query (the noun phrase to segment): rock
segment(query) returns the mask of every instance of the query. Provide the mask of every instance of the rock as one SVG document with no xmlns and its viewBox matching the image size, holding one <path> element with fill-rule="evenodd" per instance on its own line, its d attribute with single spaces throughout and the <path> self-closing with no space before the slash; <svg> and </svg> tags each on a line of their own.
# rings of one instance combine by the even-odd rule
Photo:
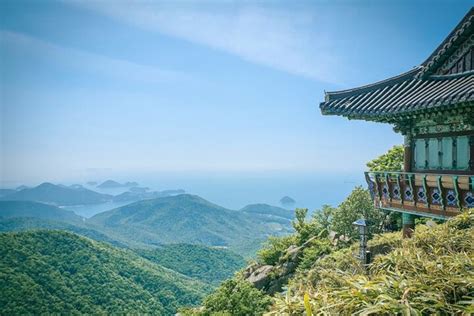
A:
<svg viewBox="0 0 474 316">
<path fill-rule="evenodd" d="M 254 271 L 247 277 L 247 281 L 253 284 L 256 288 L 261 289 L 262 289 L 268 286 L 271 280 L 270 274 L 274 269 L 275 267 L 271 265 L 263 265 L 258 268 Z"/>
<path fill-rule="evenodd" d="M 301 258 L 302 251 L 317 237 L 312 237 L 300 246 L 293 245 L 289 246 L 281 258 L 279 263 L 273 266 L 271 265 L 263 265 L 253 264 L 247 267 L 243 272 L 243 276 L 248 282 L 252 283 L 255 287 L 264 291 L 270 295 L 281 291 L 283 286 L 288 283 L 289 278 L 294 274 Z"/>
</svg>

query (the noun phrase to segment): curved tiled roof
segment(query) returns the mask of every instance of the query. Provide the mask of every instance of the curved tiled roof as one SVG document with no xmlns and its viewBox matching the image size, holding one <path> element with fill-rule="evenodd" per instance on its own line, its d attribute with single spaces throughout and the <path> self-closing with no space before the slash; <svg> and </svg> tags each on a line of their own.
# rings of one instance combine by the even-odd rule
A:
<svg viewBox="0 0 474 316">
<path fill-rule="evenodd" d="M 432 75 L 460 44 L 467 43 L 466 39 L 472 37 L 474 33 L 474 8 L 471 9 L 456 27 L 423 64 L 403 74 L 378 82 L 360 87 L 339 91 L 325 93 L 325 101 L 319 104 L 322 114 L 329 115 L 340 115 L 352 118 L 385 122 L 393 121 L 394 117 L 407 114 L 424 112 L 436 109 L 445 109 L 455 105 L 474 106 L 474 71 L 472 70 L 461 73 L 448 75 Z"/>
<path fill-rule="evenodd" d="M 474 106 L 474 70 L 458 74 L 438 76 L 433 76 L 423 79 L 417 79 L 415 70 L 396 77 L 371 85 L 355 89 L 336 92 L 326 94 L 326 101 L 320 104 L 322 113 L 328 115 L 340 115 L 352 118 L 383 121 L 383 119 L 396 115 L 422 111 L 435 108 L 443 109 L 456 104 L 463 103 L 470 106 Z"/>
</svg>

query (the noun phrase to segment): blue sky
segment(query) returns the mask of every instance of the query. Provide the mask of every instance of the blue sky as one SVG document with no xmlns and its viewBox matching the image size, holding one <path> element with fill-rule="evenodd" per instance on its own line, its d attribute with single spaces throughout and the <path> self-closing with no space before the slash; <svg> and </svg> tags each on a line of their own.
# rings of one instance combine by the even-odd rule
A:
<svg viewBox="0 0 474 316">
<path fill-rule="evenodd" d="M 14 1 L 2 0 L 0 5 L 1 131 L 1 179 L 4 183 L 93 178 L 95 173 L 126 174 L 150 172 L 358 172 L 364 170 L 365 162 L 403 141 L 388 125 L 321 116 L 318 106 L 326 91 L 338 90 L 368 83 L 401 73 L 421 63 L 440 43 L 470 8 L 471 1 L 166 1 Z"/>
</svg>

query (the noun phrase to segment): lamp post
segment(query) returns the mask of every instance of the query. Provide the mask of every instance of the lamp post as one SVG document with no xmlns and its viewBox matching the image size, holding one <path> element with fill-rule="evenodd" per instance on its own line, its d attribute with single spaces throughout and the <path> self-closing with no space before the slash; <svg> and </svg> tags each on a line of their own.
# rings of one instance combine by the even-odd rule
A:
<svg viewBox="0 0 474 316">
<path fill-rule="evenodd" d="M 359 258 L 360 259 L 362 264 L 366 265 L 370 263 L 370 254 L 367 250 L 367 244 L 368 228 L 367 221 L 364 219 L 358 219 L 357 221 L 353 222 L 353 225 L 358 229 L 360 237 L 360 241 Z"/>
</svg>

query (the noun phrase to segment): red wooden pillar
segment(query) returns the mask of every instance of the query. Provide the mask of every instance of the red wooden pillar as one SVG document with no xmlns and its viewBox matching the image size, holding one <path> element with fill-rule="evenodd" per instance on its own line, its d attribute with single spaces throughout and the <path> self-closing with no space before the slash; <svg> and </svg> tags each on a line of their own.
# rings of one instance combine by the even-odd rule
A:
<svg viewBox="0 0 474 316">
<path fill-rule="evenodd" d="M 405 135 L 404 144 L 404 162 L 403 171 L 406 172 L 411 172 L 412 170 L 412 154 L 413 156 L 412 150 L 413 146 L 412 145 L 412 141 L 411 136 L 412 135 L 409 134 Z"/>
<path fill-rule="evenodd" d="M 413 146 L 412 145 L 412 138 L 410 132 L 405 135 L 404 144 L 404 172 L 412 172 L 412 157 L 413 155 L 412 150 Z M 407 213 L 403 213 L 402 220 L 402 224 L 403 226 L 402 230 L 403 238 L 410 238 L 415 228 L 415 224 L 414 222 L 415 216 Z"/>
</svg>

